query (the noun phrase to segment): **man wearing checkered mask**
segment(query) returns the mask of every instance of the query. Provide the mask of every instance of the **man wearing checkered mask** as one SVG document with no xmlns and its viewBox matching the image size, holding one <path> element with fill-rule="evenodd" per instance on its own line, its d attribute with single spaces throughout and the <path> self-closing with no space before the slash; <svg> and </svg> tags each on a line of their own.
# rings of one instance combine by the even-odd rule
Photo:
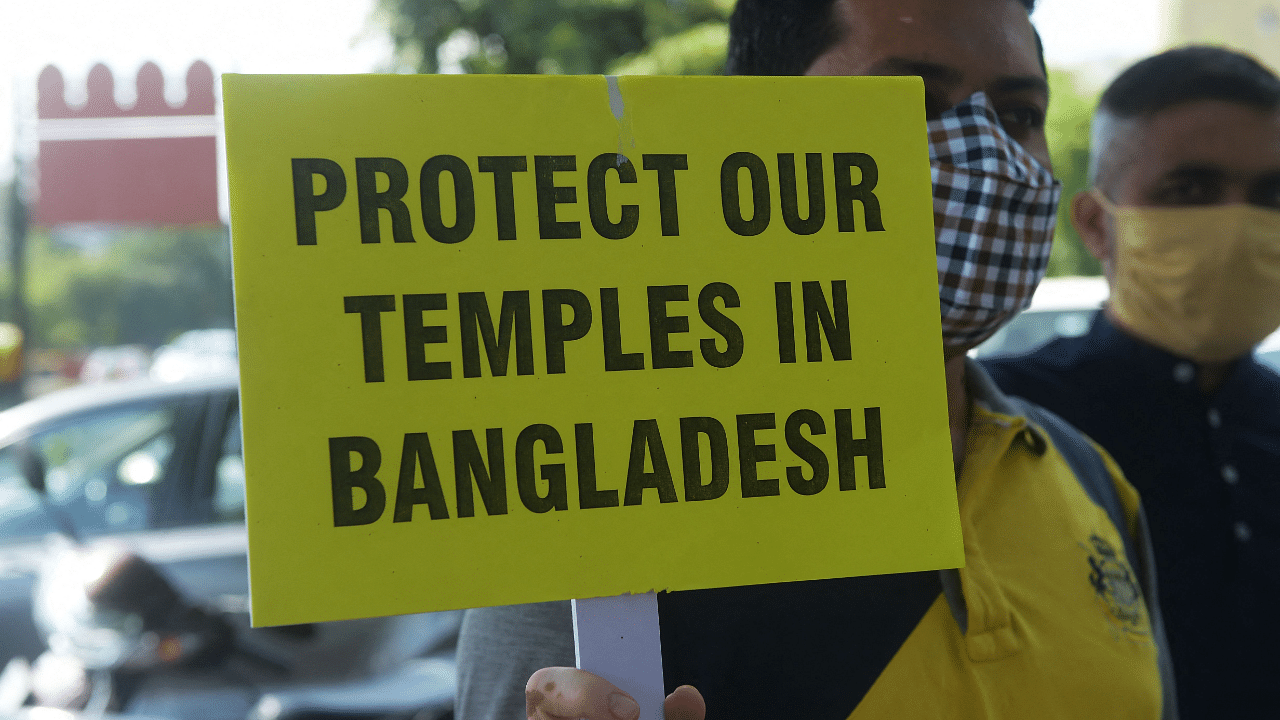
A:
<svg viewBox="0 0 1280 720">
<path fill-rule="evenodd" d="M 951 434 L 966 565 L 960 569 L 658 594 L 667 720 L 778 718 L 829 720 L 876 718 L 1176 718 L 1172 683 L 1139 498 L 1107 455 L 1067 423 L 1037 406 L 1003 395 L 966 353 L 1026 305 L 1045 270 L 1060 189 L 1051 174 L 1043 125 L 1049 87 L 1027 0 L 739 0 L 731 21 L 727 72 L 742 75 L 913 75 L 923 77 L 931 148 L 942 335 L 937 358 L 945 366 Z M 458 718 L 470 720 L 525 717 L 633 720 L 642 716 L 634 698 L 602 678 L 571 667 L 575 656 L 568 603 L 468 610 L 459 643 Z"/>
<path fill-rule="evenodd" d="M 1061 188 L 1049 169 L 1019 145 L 1001 126 L 997 112 L 984 92 L 980 91 L 928 123 L 943 341 L 946 347 L 967 349 L 981 343 L 1028 304 L 1047 267 Z"/>
</svg>

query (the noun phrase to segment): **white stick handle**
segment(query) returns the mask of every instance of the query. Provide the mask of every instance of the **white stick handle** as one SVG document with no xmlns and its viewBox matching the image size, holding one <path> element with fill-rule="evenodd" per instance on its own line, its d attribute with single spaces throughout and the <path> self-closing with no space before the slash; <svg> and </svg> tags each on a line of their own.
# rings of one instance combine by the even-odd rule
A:
<svg viewBox="0 0 1280 720">
<path fill-rule="evenodd" d="M 657 601 L 654 592 L 644 594 L 572 600 L 577 668 L 589 671 L 606 679 L 635 698 L 641 709 L 640 720 L 663 720 L 662 706 L 665 696 L 662 667 Z"/>
</svg>

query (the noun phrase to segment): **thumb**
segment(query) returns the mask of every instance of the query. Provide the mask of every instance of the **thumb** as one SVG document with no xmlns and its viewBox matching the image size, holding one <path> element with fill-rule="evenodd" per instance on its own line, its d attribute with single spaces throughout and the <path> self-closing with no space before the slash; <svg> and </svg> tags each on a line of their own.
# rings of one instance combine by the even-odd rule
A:
<svg viewBox="0 0 1280 720">
<path fill-rule="evenodd" d="M 637 720 L 640 714 L 640 708 L 632 697 L 604 679 L 589 672 L 567 667 L 541 668 L 531 676 L 526 686 L 526 716 L 532 720 L 563 720 L 567 718 L 581 718 L 585 720 Z"/>
<path fill-rule="evenodd" d="M 687 684 L 679 687 L 664 700 L 664 714 L 665 720 L 704 720 L 706 709 L 705 702 L 699 691 Z"/>
</svg>

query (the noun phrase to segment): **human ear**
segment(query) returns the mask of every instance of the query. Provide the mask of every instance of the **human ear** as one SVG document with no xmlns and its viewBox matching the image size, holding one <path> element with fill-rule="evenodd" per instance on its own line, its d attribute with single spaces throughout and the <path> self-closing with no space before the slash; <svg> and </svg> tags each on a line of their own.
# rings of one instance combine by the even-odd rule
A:
<svg viewBox="0 0 1280 720">
<path fill-rule="evenodd" d="M 1071 222 L 1085 246 L 1094 257 L 1107 269 L 1114 261 L 1114 244 L 1111 240 L 1111 234 L 1107 216 L 1107 211 L 1097 197 L 1090 192 L 1085 191 L 1074 194 L 1070 206 L 1070 216 Z"/>
</svg>

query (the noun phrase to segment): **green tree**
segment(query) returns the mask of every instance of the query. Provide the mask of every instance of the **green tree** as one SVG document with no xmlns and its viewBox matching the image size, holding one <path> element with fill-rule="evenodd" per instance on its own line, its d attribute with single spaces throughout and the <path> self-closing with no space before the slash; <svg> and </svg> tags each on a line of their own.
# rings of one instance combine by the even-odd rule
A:
<svg viewBox="0 0 1280 720">
<path fill-rule="evenodd" d="M 1049 74 L 1051 100 L 1046 120 L 1046 133 L 1056 176 L 1062 182 L 1063 193 L 1048 271 L 1049 276 L 1088 275 L 1101 275 L 1101 267 L 1084 246 L 1070 222 L 1069 211 L 1071 199 L 1076 193 L 1088 189 L 1087 177 L 1091 124 L 1098 94 L 1079 91 L 1076 79 L 1071 73 L 1052 69 Z"/>
<path fill-rule="evenodd" d="M 31 307 L 31 346 L 65 349 L 98 345 L 133 344 L 159 346 L 184 330 L 214 327 L 233 327 L 230 248 L 225 228 L 184 228 L 126 231 L 91 252 L 67 244 L 44 232 L 33 233 L 29 254 L 30 271 L 28 289 Z"/>
<path fill-rule="evenodd" d="M 727 19 L 734 0 L 380 0 L 402 68 L 428 73 L 459 70 L 476 73 L 563 73 L 572 74 L 661 72 L 665 74 L 714 74 L 722 72 Z"/>
</svg>

